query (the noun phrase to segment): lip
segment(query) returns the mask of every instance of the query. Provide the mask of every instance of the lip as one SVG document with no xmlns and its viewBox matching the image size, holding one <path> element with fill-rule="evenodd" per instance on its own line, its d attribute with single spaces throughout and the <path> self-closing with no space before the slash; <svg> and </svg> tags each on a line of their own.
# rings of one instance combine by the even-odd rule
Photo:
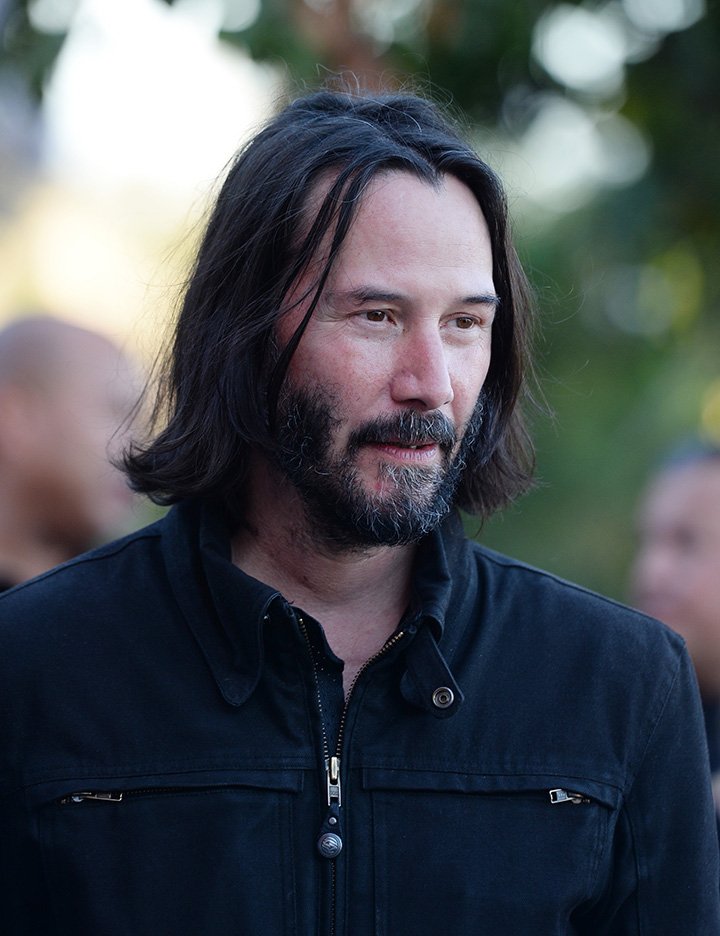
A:
<svg viewBox="0 0 720 936">
<path fill-rule="evenodd" d="M 410 446 L 398 443 L 387 442 L 385 443 L 370 443 L 366 446 L 388 459 L 403 462 L 426 463 L 437 459 L 439 452 L 439 446 L 436 442 L 424 443 Z"/>
</svg>

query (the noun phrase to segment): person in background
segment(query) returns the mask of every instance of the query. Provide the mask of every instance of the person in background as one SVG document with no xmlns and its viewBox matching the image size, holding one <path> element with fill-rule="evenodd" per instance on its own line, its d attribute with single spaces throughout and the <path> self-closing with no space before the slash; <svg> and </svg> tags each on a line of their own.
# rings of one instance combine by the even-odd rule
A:
<svg viewBox="0 0 720 936">
<path fill-rule="evenodd" d="M 631 575 L 631 600 L 635 606 L 664 622 L 684 637 L 696 671 L 703 703 L 716 806 L 720 815 L 720 445 L 696 443 L 679 449 L 663 463 L 650 480 L 641 500 L 638 513 L 639 542 Z"/>
<path fill-rule="evenodd" d="M 121 429 L 139 393 L 138 374 L 133 362 L 103 335 L 49 316 L 37 315 L 16 320 L 0 331 L 0 589 L 15 585 L 132 528 L 136 497 L 111 459 L 128 439 Z"/>
<path fill-rule="evenodd" d="M 4 936 L 237 936 L 477 936 L 720 936 L 718 849 L 700 703 L 690 660 L 680 638 L 657 621 L 467 540 L 459 509 L 486 517 L 527 489 L 534 460 L 519 406 L 525 384 L 533 303 L 510 237 L 504 192 L 496 175 L 434 104 L 410 94 L 370 95 L 324 90 L 290 102 L 239 153 L 217 198 L 185 292 L 157 401 L 155 430 L 125 456 L 134 487 L 173 507 L 160 521 L 0 596 L 0 928 Z"/>
</svg>

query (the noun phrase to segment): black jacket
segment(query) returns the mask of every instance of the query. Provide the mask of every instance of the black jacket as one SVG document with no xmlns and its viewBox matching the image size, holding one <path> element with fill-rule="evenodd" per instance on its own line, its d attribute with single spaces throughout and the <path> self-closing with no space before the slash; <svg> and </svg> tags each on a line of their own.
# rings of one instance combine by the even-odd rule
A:
<svg viewBox="0 0 720 936">
<path fill-rule="evenodd" d="M 341 672 L 317 623 L 229 563 L 229 533 L 217 516 L 195 504 L 183 504 L 154 526 L 66 565 L 0 597 L 0 931 L 5 936 L 368 936 L 620 934 L 715 936 L 719 933 L 717 847 L 702 721 L 693 676 L 681 640 L 655 621 L 463 540 L 457 518 L 423 543 L 417 561 L 414 602 L 385 651 L 361 672 L 342 716 Z"/>
</svg>

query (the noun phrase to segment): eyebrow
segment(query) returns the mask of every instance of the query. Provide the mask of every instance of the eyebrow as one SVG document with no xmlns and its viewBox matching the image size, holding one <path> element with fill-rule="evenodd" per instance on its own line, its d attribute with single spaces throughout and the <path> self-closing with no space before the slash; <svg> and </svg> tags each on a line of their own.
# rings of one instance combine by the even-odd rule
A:
<svg viewBox="0 0 720 936">
<path fill-rule="evenodd" d="M 408 297 L 404 294 L 381 290 L 371 287 L 360 287 L 360 288 L 347 291 L 336 291 L 328 293 L 328 300 L 333 301 L 342 300 L 362 303 L 371 301 L 393 303 L 407 301 Z M 500 297 L 493 293 L 483 293 L 461 297 L 459 301 L 463 304 L 491 306 L 496 309 L 500 306 Z"/>
</svg>

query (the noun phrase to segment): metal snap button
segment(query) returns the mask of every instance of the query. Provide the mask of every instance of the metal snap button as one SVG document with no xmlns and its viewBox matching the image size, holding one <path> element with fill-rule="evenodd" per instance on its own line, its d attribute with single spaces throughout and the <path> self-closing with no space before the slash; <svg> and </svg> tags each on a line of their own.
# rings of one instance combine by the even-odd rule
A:
<svg viewBox="0 0 720 936">
<path fill-rule="evenodd" d="M 336 858 L 341 851 L 343 846 L 342 839 L 336 833 L 324 833 L 318 840 L 317 846 L 320 853 L 323 857 L 330 859 Z"/>
<path fill-rule="evenodd" d="M 450 707 L 454 701 L 454 693 L 449 687 L 439 687 L 433 692 L 432 701 L 434 706 L 440 709 L 445 709 Z"/>
</svg>

